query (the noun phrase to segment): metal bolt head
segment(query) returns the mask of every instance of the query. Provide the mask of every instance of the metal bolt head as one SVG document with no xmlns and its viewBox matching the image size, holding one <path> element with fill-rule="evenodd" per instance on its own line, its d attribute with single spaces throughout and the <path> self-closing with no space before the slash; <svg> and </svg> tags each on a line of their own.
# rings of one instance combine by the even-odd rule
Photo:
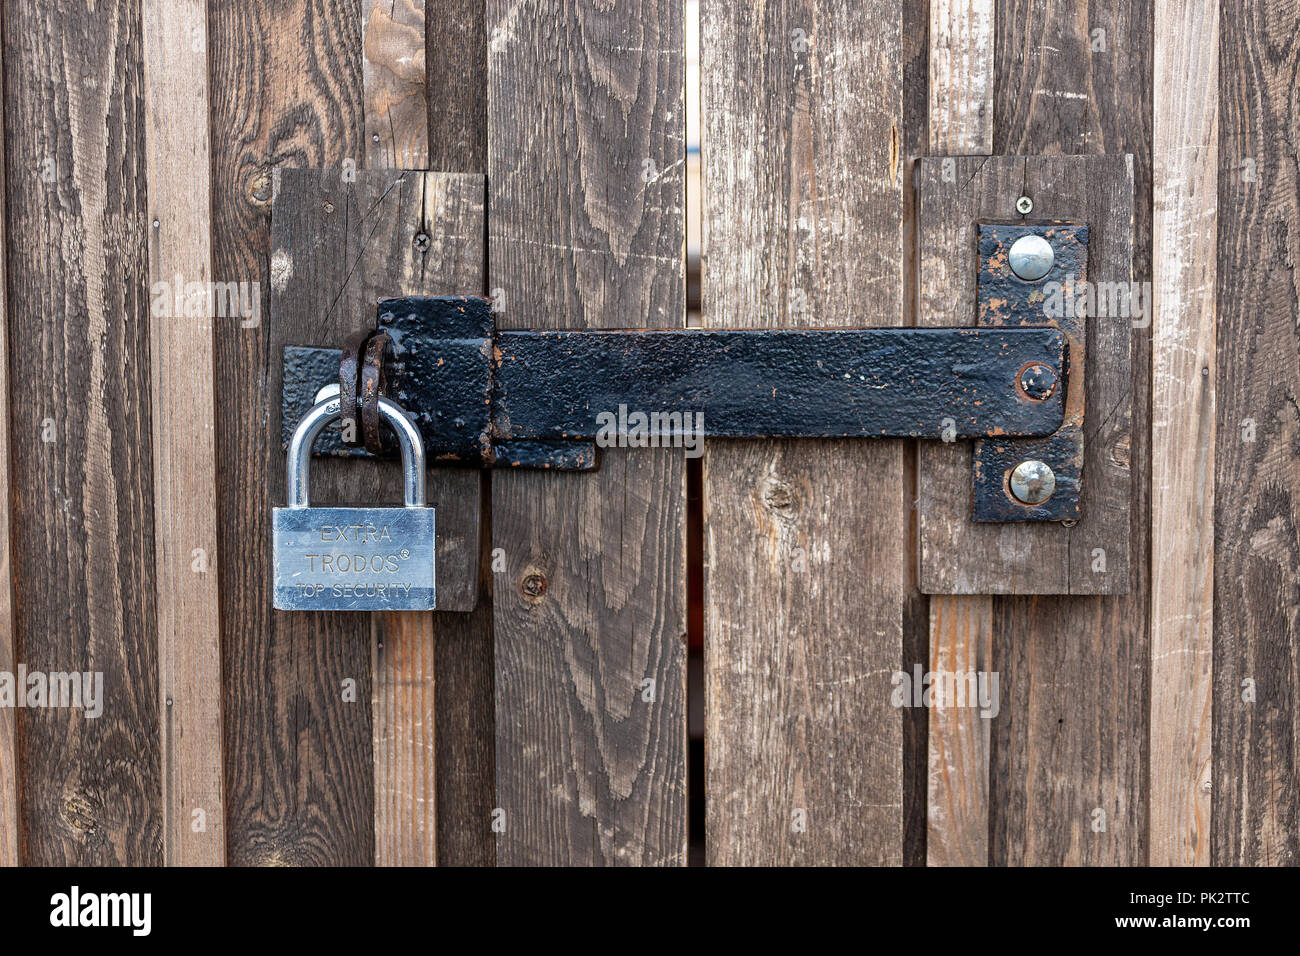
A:
<svg viewBox="0 0 1300 956">
<path fill-rule="evenodd" d="M 427 233 L 421 232 L 414 237 L 413 243 L 418 252 L 427 252 L 431 246 L 431 238 Z"/>
<path fill-rule="evenodd" d="M 1021 279 L 1027 281 L 1036 281 L 1042 279 L 1050 270 L 1054 262 L 1054 253 L 1050 243 L 1040 235 L 1032 234 L 1019 237 L 1012 245 L 1009 254 L 1009 262 L 1011 270 Z"/>
<path fill-rule="evenodd" d="M 1035 401 L 1043 401 L 1050 397 L 1056 389 L 1058 382 L 1057 372 L 1049 366 L 1041 364 L 1032 364 L 1027 366 L 1022 370 L 1019 380 L 1019 385 L 1025 396 Z"/>
<path fill-rule="evenodd" d="M 1033 200 L 1027 196 L 1021 196 L 1016 203 L 1016 210 L 1022 215 L 1027 215 L 1033 211 Z"/>
<path fill-rule="evenodd" d="M 1055 477 L 1050 467 L 1042 461 L 1028 460 L 1017 465 L 1010 475 L 1010 490 L 1018 501 L 1030 505 L 1041 504 L 1050 498 L 1055 489 Z"/>
</svg>

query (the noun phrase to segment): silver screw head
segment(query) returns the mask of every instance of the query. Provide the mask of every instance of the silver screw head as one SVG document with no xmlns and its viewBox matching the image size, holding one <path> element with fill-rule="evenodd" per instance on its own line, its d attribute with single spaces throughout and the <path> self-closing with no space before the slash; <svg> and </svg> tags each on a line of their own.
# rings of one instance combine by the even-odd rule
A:
<svg viewBox="0 0 1300 956">
<path fill-rule="evenodd" d="M 1010 489 L 1015 498 L 1024 504 L 1035 505 L 1043 503 L 1050 498 L 1055 489 L 1055 477 L 1050 467 L 1041 460 L 1027 460 L 1017 465 L 1010 475 Z"/>
<path fill-rule="evenodd" d="M 1037 281 L 1047 275 L 1054 262 L 1054 253 L 1050 243 L 1040 235 L 1031 234 L 1019 237 L 1012 245 L 1009 254 L 1009 263 L 1012 270 L 1020 279 L 1027 281 Z"/>
<path fill-rule="evenodd" d="M 1027 215 L 1033 211 L 1033 202 L 1031 198 L 1027 196 L 1020 196 L 1016 203 L 1016 210 L 1022 215 Z"/>
</svg>

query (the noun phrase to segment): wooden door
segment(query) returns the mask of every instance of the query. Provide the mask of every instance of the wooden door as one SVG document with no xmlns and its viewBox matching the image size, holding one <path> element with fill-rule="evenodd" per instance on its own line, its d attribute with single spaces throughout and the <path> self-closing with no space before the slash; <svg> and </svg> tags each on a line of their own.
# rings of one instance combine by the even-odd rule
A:
<svg viewBox="0 0 1300 956">
<path fill-rule="evenodd" d="M 1039 0 L 630 0 L 338 0 L 6 0 L 1 23 L 5 130 L 0 195 L 0 862 L 7 864 L 777 864 L 1296 864 L 1300 660 L 1300 315 L 1293 266 L 1300 223 L 1294 14 L 1267 2 L 1070 5 Z M 966 461 L 954 450 L 903 439 L 709 441 L 701 460 L 676 449 L 604 449 L 598 473 L 432 470 L 444 610 L 422 614 L 284 613 L 270 607 L 269 512 L 283 497 L 280 391 L 283 346 L 339 346 L 388 294 L 490 295 L 500 328 L 731 328 L 974 325 L 971 227 L 1020 196 L 1094 227 L 1091 271 L 1132 282 L 1133 315 L 1090 315 L 1087 487 L 1119 488 L 1078 525 L 972 538 L 965 529 Z M 899 684 L 943 671 L 996 677 L 997 707 L 900 706 Z M 392 465 L 330 459 L 318 462 L 317 496 L 371 501 L 396 494 Z M 51 707 L 73 678 L 81 698 Z"/>
</svg>

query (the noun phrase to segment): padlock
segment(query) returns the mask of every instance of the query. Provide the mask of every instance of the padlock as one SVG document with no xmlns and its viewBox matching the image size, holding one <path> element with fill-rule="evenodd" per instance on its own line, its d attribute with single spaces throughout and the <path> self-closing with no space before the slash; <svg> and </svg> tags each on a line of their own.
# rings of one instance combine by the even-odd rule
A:
<svg viewBox="0 0 1300 956">
<path fill-rule="evenodd" d="M 299 423 L 289 442 L 287 468 L 287 506 L 273 508 L 274 607 L 281 610 L 351 610 L 355 611 L 428 610 L 435 609 L 435 509 L 425 504 L 425 455 L 421 433 L 400 406 L 381 396 L 379 403 L 380 416 L 396 434 L 402 453 L 405 507 L 312 507 L 309 502 L 309 466 L 313 443 L 324 427 L 341 415 L 337 395 L 315 405 Z"/>
</svg>

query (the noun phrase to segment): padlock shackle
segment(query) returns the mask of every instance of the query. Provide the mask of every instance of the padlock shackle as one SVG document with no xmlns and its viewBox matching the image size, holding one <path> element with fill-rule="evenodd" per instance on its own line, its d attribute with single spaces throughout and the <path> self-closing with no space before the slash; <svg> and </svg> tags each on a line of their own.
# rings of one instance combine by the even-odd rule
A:
<svg viewBox="0 0 1300 956">
<path fill-rule="evenodd" d="M 335 396 L 317 404 L 302 418 L 294 432 L 289 445 L 286 480 L 288 508 L 299 509 L 309 507 L 309 468 L 313 445 L 320 432 L 341 415 L 339 398 Z M 425 453 L 421 433 L 402 408 L 390 400 L 381 396 L 378 401 L 381 417 L 395 433 L 402 453 L 404 500 L 405 507 L 422 507 L 426 506 L 425 475 Z"/>
</svg>

